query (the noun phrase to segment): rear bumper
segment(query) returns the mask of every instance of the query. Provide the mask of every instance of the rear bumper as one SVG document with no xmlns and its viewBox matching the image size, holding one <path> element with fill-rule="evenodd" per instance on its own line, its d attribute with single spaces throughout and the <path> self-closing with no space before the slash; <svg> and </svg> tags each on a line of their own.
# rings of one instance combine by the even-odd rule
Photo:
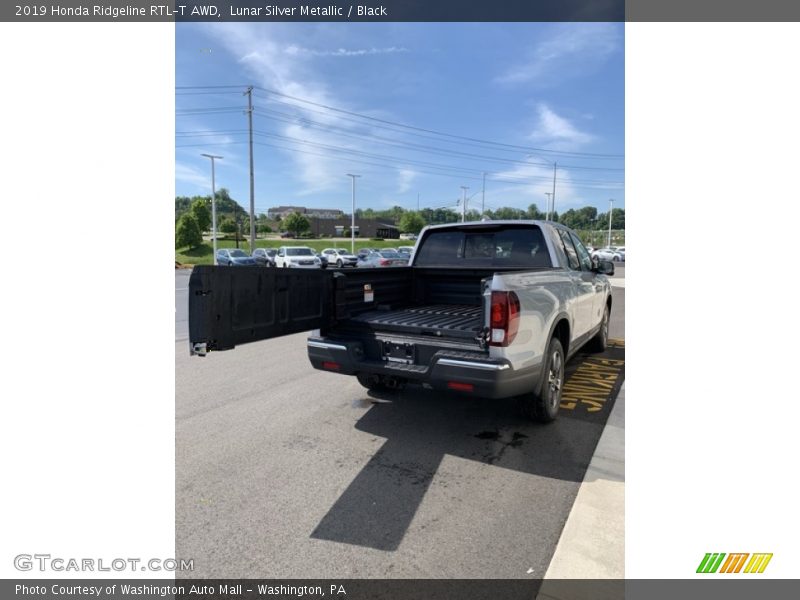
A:
<svg viewBox="0 0 800 600">
<path fill-rule="evenodd" d="M 516 369 L 507 361 L 492 360 L 481 355 L 443 350 L 437 351 L 428 365 L 409 365 L 402 363 L 367 359 L 361 342 L 335 340 L 314 336 L 308 338 L 308 355 L 313 368 L 348 375 L 364 374 L 386 376 L 417 383 L 432 389 L 464 392 L 477 396 L 496 399 L 510 397 L 534 391 L 538 388 L 541 371 L 540 365 L 524 369 Z"/>
</svg>

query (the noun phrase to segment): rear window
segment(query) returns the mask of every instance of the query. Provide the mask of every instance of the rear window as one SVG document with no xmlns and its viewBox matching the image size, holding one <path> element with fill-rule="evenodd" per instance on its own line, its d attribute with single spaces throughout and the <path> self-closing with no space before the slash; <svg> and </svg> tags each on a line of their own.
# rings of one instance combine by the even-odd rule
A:
<svg viewBox="0 0 800 600">
<path fill-rule="evenodd" d="M 552 267 L 548 250 L 540 228 L 535 226 L 513 227 L 505 226 L 501 228 L 451 229 L 435 230 L 427 233 L 417 251 L 415 266 L 433 266 L 475 268 L 489 267 L 498 268 L 543 268 Z"/>
</svg>

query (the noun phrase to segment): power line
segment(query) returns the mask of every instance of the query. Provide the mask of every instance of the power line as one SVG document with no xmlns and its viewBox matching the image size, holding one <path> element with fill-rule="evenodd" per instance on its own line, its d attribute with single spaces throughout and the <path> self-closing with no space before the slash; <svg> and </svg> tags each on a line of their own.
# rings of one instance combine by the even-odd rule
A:
<svg viewBox="0 0 800 600">
<path fill-rule="evenodd" d="M 451 138 L 516 149 L 525 151 L 544 152 L 565 156 L 603 158 L 623 158 L 624 155 L 593 153 L 571 152 L 516 145 L 458 135 L 420 127 L 410 125 L 370 116 L 316 102 L 268 89 L 255 86 L 256 89 L 265 93 L 289 99 L 306 104 L 319 107 L 324 109 L 357 117 L 380 123 L 389 124 L 395 126 Z"/>
<path fill-rule="evenodd" d="M 551 166 L 545 163 L 534 163 L 527 161 L 496 157 L 450 150 L 442 148 L 425 146 L 375 135 L 355 133 L 332 125 L 327 125 L 307 119 L 301 119 L 303 124 L 307 124 L 322 130 L 337 132 L 345 137 L 377 140 L 382 143 L 397 147 L 415 149 L 419 151 L 446 156 L 454 156 L 479 159 L 519 165 Z M 255 113 L 259 116 L 293 124 L 295 122 L 290 115 L 286 115 L 290 119 L 284 119 L 263 114 L 266 110 L 257 108 Z M 610 169 L 597 167 L 592 170 L 608 170 L 621 171 L 624 169 Z M 589 167 L 574 166 L 570 168 L 589 169 Z M 284 115 L 286 113 L 276 113 Z"/>
<path fill-rule="evenodd" d="M 305 107 L 301 107 L 296 104 L 275 100 L 276 96 L 334 112 L 410 131 L 426 133 L 447 138 L 493 146 L 499 149 L 522 151 L 544 152 L 555 155 L 591 159 L 621 159 L 625 156 L 621 154 L 591 153 L 572 151 L 565 151 L 511 144 L 438 131 L 380 118 L 351 111 L 316 102 L 254 85 L 253 89 L 263 92 L 269 100 L 304 110 L 311 110 Z M 175 92 L 178 95 L 225 93 L 234 93 L 232 92 L 211 92 L 206 90 L 246 88 L 250 86 L 220 85 L 222 86 L 176 86 L 176 90 L 205 90 L 207 91 Z M 320 114 L 328 114 L 318 111 L 311 111 Z"/>
<path fill-rule="evenodd" d="M 214 85 L 192 86 L 176 86 L 175 89 L 180 90 L 190 90 L 213 89 L 236 88 L 240 90 L 249 86 L 242 84 L 240 85 Z"/>
<path fill-rule="evenodd" d="M 255 134 L 269 137 L 273 137 L 294 143 L 315 145 L 347 152 L 348 148 L 340 146 L 332 146 L 289 136 L 284 136 L 256 130 Z M 176 132 L 176 136 L 184 138 L 197 137 L 205 137 L 223 135 L 240 135 L 247 132 L 247 130 L 218 130 L 216 131 L 180 132 Z M 434 166 L 438 168 L 451 168 L 471 172 L 479 172 L 475 169 L 444 165 L 394 157 L 364 153 L 372 157 L 402 161 L 408 164 L 419 164 L 423 166 Z M 624 184 L 623 182 L 602 180 L 577 179 L 562 177 L 560 181 L 574 183 Z M 521 181 L 540 180 L 550 180 L 549 176 L 534 175 L 517 177 L 506 175 L 506 179 L 517 179 Z M 529 166 L 531 163 L 520 161 L 509 161 Z M 486 170 L 487 174 L 492 173 Z"/>
<path fill-rule="evenodd" d="M 309 151 L 277 144 L 272 144 L 261 142 L 254 142 L 255 145 L 279 149 L 302 154 L 321 157 L 331 160 L 368 165 L 384 169 L 398 170 L 398 164 L 376 163 L 360 159 Z M 436 172 L 423 169 L 416 169 L 417 172 L 429 175 L 467 180 L 481 181 L 482 177 L 475 177 L 460 173 Z M 245 144 L 247 141 L 237 142 L 232 142 L 178 145 L 176 148 L 226 146 L 233 144 Z M 489 177 L 490 181 L 515 185 L 531 186 L 531 180 L 517 180 Z M 576 189 L 620 189 L 607 186 L 575 185 Z"/>
</svg>

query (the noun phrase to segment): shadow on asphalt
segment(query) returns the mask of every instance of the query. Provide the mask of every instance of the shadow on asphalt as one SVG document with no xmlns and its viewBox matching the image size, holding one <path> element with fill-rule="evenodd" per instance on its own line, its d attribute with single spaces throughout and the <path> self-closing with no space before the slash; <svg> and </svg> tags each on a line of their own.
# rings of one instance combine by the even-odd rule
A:
<svg viewBox="0 0 800 600">
<path fill-rule="evenodd" d="M 601 354 L 579 354 L 568 363 L 562 408 L 556 421 L 546 425 L 533 423 L 520 414 L 515 400 L 487 400 L 410 388 L 396 395 L 365 396 L 357 402 L 371 402 L 373 407 L 355 424 L 358 430 L 387 439 L 339 498 L 311 534 L 312 538 L 351 544 L 392 552 L 398 548 L 445 455 L 450 455 L 528 474 L 574 482 L 582 480 L 624 377 L 624 341 Z"/>
</svg>

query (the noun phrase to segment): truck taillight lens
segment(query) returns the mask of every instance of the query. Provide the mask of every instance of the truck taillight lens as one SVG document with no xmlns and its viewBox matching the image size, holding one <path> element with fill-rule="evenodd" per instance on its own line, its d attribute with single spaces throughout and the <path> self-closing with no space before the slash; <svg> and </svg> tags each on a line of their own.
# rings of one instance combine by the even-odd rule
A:
<svg viewBox="0 0 800 600">
<path fill-rule="evenodd" d="M 386 259 L 382 259 L 380 262 L 380 265 L 385 266 L 391 264 L 391 261 Z"/>
<path fill-rule="evenodd" d="M 490 345 L 495 346 L 507 346 L 512 343 L 518 331 L 520 314 L 520 302 L 515 292 L 493 291 L 491 298 L 490 327 Z"/>
</svg>

